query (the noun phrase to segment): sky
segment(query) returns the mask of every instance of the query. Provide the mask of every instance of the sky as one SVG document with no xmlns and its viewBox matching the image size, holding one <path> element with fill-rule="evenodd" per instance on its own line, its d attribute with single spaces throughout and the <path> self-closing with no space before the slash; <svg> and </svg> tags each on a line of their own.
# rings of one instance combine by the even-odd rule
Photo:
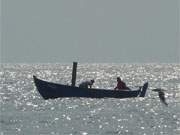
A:
<svg viewBox="0 0 180 135">
<path fill-rule="evenodd" d="M 179 33 L 180 29 L 179 25 L 180 19 L 180 14 L 179 10 L 180 6 L 180 0 L 1 0 L 1 12 L 0 10 L 1 18 L 1 53 L 0 62 L 5 63 L 60 63 L 77 61 L 83 63 L 150 63 L 154 62 L 161 63 L 180 63 L 180 44 Z"/>
</svg>

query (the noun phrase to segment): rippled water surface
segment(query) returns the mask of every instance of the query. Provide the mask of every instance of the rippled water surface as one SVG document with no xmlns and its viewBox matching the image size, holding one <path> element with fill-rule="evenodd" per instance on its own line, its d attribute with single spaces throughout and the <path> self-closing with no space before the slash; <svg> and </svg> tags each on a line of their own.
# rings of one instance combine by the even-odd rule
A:
<svg viewBox="0 0 180 135">
<path fill-rule="evenodd" d="M 99 88 L 104 88 L 113 89 L 116 84 L 116 77 L 119 76 L 131 87 L 141 85 L 148 80 L 149 84 L 149 88 L 145 98 L 119 99 L 108 98 L 102 99 L 70 98 L 61 98 L 53 100 L 43 100 L 35 88 L 32 77 L 33 74 L 42 79 L 58 83 L 67 84 L 71 83 L 72 64 L 2 64 L 0 71 L 0 135 L 80 135 L 180 135 L 180 64 L 79 64 L 77 74 L 77 84 L 84 79 L 95 79 L 94 87 Z M 168 107 L 160 102 L 157 93 L 150 91 L 154 88 L 161 88 L 166 89 L 166 96 L 168 104 Z"/>
</svg>

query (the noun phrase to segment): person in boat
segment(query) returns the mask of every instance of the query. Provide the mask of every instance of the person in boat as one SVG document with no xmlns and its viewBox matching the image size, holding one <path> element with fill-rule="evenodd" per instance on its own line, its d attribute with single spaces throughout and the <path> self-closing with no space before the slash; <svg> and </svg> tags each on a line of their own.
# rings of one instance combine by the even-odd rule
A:
<svg viewBox="0 0 180 135">
<path fill-rule="evenodd" d="M 129 90 L 131 89 L 127 87 L 125 82 L 122 81 L 120 77 L 117 77 L 117 86 L 113 89 L 116 90 Z"/>
<path fill-rule="evenodd" d="M 82 88 L 92 88 L 92 86 L 94 83 L 95 82 L 93 78 L 92 80 L 89 81 L 85 81 L 79 84 L 79 87 Z"/>
</svg>

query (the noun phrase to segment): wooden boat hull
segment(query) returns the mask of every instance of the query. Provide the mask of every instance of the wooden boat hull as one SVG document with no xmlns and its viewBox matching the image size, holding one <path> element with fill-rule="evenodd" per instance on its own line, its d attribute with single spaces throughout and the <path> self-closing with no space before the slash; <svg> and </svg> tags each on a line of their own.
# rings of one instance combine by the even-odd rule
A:
<svg viewBox="0 0 180 135">
<path fill-rule="evenodd" d="M 111 98 L 127 98 L 136 97 L 141 96 L 139 97 L 144 97 L 147 89 L 148 83 L 145 83 L 144 88 L 143 86 L 142 91 L 140 87 L 138 90 L 134 90 L 130 91 L 126 90 L 121 91 L 115 90 L 97 89 L 90 89 L 75 87 L 70 86 L 66 85 L 58 84 L 41 80 L 39 79 L 35 76 L 33 76 L 34 82 L 36 86 L 38 91 L 43 98 L 46 99 L 51 99 L 63 97 L 76 97 L 93 98 L 106 98 L 104 97 Z"/>
</svg>

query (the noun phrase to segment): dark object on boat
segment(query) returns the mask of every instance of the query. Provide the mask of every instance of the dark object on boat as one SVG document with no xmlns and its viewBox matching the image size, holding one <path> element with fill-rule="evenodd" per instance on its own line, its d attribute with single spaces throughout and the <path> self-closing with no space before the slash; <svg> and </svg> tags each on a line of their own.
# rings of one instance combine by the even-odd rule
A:
<svg viewBox="0 0 180 135">
<path fill-rule="evenodd" d="M 45 81 L 39 79 L 35 76 L 33 76 L 34 82 L 41 96 L 45 99 L 52 99 L 62 97 L 77 97 L 94 98 L 103 98 L 107 97 L 112 98 L 123 98 L 140 97 L 144 97 L 147 89 L 148 87 L 148 82 L 145 83 L 142 88 L 140 88 L 137 90 L 121 90 L 123 91 L 118 90 L 114 90 L 98 89 L 93 89 L 95 88 L 90 89 L 84 88 L 74 87 L 66 85 L 58 84 Z"/>
<path fill-rule="evenodd" d="M 159 96 L 161 102 L 165 104 L 167 107 L 168 105 L 165 98 L 165 94 L 164 91 L 166 90 L 159 88 L 151 90 L 157 92 L 158 92 L 158 96 Z"/>
</svg>

